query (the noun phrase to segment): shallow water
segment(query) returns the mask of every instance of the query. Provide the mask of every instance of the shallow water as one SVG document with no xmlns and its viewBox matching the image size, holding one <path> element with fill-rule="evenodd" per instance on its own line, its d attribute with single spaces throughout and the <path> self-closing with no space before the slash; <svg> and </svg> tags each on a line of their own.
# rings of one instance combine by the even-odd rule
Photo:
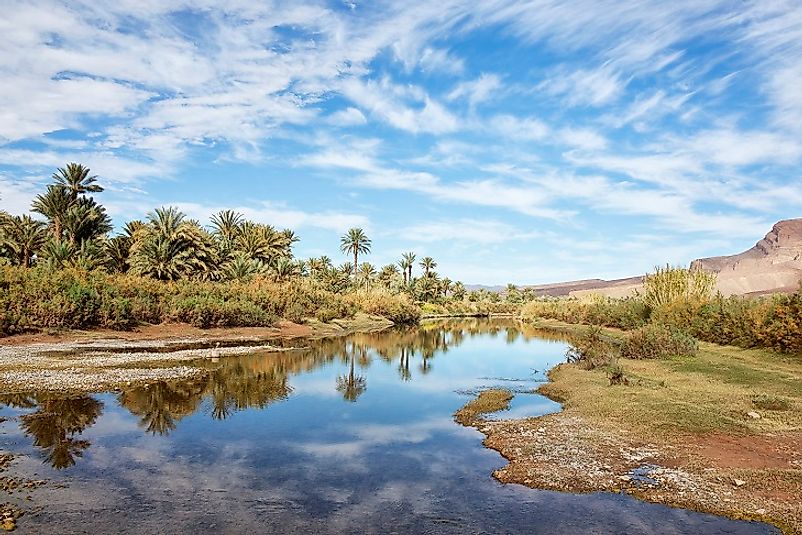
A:
<svg viewBox="0 0 802 535">
<path fill-rule="evenodd" d="M 207 379 L 136 388 L 122 392 L 69 398 L 34 393 L 0 396 L 0 416 L 11 418 L 0 426 L 0 449 L 22 454 L 14 464 L 14 473 L 53 481 L 33 494 L 41 512 L 21 518 L 19 533 L 182 533 L 700 533 L 776 533 L 772 527 L 645 503 L 616 494 L 573 495 L 498 484 L 490 474 L 505 462 L 496 452 L 482 448 L 480 432 L 454 424 L 452 414 L 478 390 L 499 385 L 517 392 L 509 411 L 494 417 L 524 417 L 559 411 L 559 405 L 530 391 L 545 379 L 544 372 L 564 358 L 565 344 L 540 338 L 509 322 L 466 320 L 316 342 L 309 349 L 285 353 L 264 353 L 196 363 L 214 370 Z"/>
</svg>

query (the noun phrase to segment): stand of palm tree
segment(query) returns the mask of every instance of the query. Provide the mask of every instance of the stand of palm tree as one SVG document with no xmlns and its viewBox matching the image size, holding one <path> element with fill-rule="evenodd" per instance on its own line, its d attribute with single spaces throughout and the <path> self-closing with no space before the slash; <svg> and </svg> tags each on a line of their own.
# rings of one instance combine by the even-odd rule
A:
<svg viewBox="0 0 802 535">
<path fill-rule="evenodd" d="M 437 262 L 428 255 L 419 260 L 422 276 L 412 277 L 418 255 L 411 251 L 403 253 L 399 262 L 381 267 L 360 260 L 372 252 L 373 243 L 363 228 L 351 228 L 340 238 L 339 249 L 351 259 L 337 267 L 328 256 L 299 260 L 292 253 L 298 237 L 293 231 L 250 220 L 234 210 L 224 210 L 212 215 L 207 227 L 175 207 L 164 206 L 149 212 L 143 220 L 127 221 L 118 234 L 112 235 L 112 222 L 105 209 L 91 195 L 105 192 L 89 168 L 72 162 L 53 174 L 53 182 L 32 202 L 31 214 L 11 215 L 0 211 L 0 264 L 22 271 L 0 271 L 3 278 L 21 281 L 16 299 L 26 302 L 26 292 L 42 292 L 44 287 L 52 287 L 54 306 L 64 311 L 31 320 L 16 312 L 23 306 L 14 303 L 10 292 L 0 298 L 0 312 L 13 319 L 9 325 L 0 324 L 0 334 L 28 326 L 70 326 L 102 324 L 116 328 L 127 328 L 137 321 L 184 320 L 199 325 L 260 324 L 286 313 L 299 322 L 312 315 L 325 321 L 360 310 L 408 321 L 418 318 L 421 306 L 435 313 L 476 311 L 481 303 L 498 300 L 495 295 L 467 293 L 463 284 L 437 276 Z M 74 276 L 76 286 L 87 285 L 88 294 L 60 296 L 66 285 L 58 280 Z M 96 303 L 88 313 L 88 296 L 106 295 L 113 303 Z M 147 279 L 171 284 L 190 281 L 194 284 L 160 287 L 146 284 Z M 144 294 L 153 302 L 141 303 Z"/>
</svg>

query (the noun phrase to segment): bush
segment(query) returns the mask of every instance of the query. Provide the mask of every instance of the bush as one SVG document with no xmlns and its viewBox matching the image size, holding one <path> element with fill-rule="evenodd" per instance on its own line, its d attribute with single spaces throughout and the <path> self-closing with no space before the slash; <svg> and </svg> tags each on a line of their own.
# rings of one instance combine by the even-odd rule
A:
<svg viewBox="0 0 802 535">
<path fill-rule="evenodd" d="M 337 318 L 349 318 L 359 311 L 382 315 L 398 323 L 416 322 L 420 312 L 407 296 L 378 291 L 355 297 L 335 294 L 308 280 L 300 279 L 278 283 L 259 277 L 247 282 L 213 282 L 191 281 L 165 282 L 128 275 L 112 275 L 101 272 L 87 272 L 69 269 L 52 271 L 40 268 L 28 269 L 0 265 L 0 336 L 47 328 L 85 328 L 102 327 L 123 330 L 130 329 L 141 323 L 159 323 L 167 321 L 182 321 L 201 327 L 256 326 L 273 326 L 281 316 L 298 322 L 306 317 L 317 317 L 327 321 Z"/>
<path fill-rule="evenodd" d="M 593 326 L 586 331 L 583 335 L 572 341 L 572 345 L 566 353 L 566 358 L 569 363 L 575 363 L 584 369 L 591 370 L 598 368 L 610 366 L 615 363 L 618 351 L 613 342 L 604 336 L 601 327 L 597 326 Z"/>
<path fill-rule="evenodd" d="M 746 348 L 764 348 L 791 354 L 802 354 L 802 292 L 754 298 L 736 296 L 724 297 L 720 294 L 709 299 L 676 299 L 668 303 L 652 308 L 647 306 L 637 298 L 615 299 L 600 297 L 591 300 L 563 299 L 540 299 L 529 303 L 522 308 L 522 318 L 530 320 L 541 318 L 554 319 L 574 324 L 594 324 L 630 330 L 636 329 L 648 324 L 664 325 L 672 329 L 684 332 L 700 340 L 725 345 L 734 345 Z"/>
<path fill-rule="evenodd" d="M 626 358 L 639 359 L 660 359 L 678 356 L 695 356 L 698 350 L 698 343 L 695 338 L 675 328 L 657 324 L 652 324 L 640 328 L 629 334 L 621 348 L 621 356 Z"/>
<path fill-rule="evenodd" d="M 568 323 L 598 325 L 629 330 L 645 325 L 649 319 L 649 310 L 640 300 L 633 298 L 617 299 L 597 296 L 589 300 L 579 300 L 574 298 L 546 299 L 535 300 L 524 306 L 521 313 L 525 319 L 534 319 L 539 318 L 554 319 Z"/>
<path fill-rule="evenodd" d="M 360 290 L 346 296 L 347 300 L 366 313 L 382 316 L 397 324 L 410 324 L 415 323 L 420 319 L 421 311 L 411 300 L 407 294 L 401 293 L 393 293 L 385 289 L 372 289 L 368 290 Z"/>
<path fill-rule="evenodd" d="M 628 385 L 629 382 L 625 375 L 623 367 L 616 361 L 616 362 L 610 364 L 607 368 L 607 375 L 610 382 L 610 386 L 621 385 Z"/>
</svg>

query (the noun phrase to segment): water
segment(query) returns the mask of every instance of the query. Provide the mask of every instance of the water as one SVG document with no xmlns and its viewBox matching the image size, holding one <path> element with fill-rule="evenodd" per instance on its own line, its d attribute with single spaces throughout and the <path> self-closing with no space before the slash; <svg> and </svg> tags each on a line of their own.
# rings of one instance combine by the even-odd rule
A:
<svg viewBox="0 0 802 535">
<path fill-rule="evenodd" d="M 22 518 L 19 533 L 268 533 L 776 533 L 771 527 L 640 502 L 627 496 L 610 494 L 573 495 L 498 484 L 490 474 L 505 462 L 496 452 L 482 448 L 480 432 L 454 424 L 451 415 L 482 387 L 503 386 L 516 392 L 510 411 L 499 416 L 525 417 L 559 411 L 559 405 L 530 391 L 545 379 L 544 372 L 563 359 L 566 345 L 519 330 L 512 322 L 472 321 L 433 323 L 418 328 L 316 342 L 304 351 L 243 356 L 196 363 L 214 370 L 208 379 L 68 399 L 34 393 L 0 396 L 0 415 L 11 419 L 0 425 L 0 448 L 21 454 L 12 471 L 52 482 L 32 494 L 43 511 Z"/>
</svg>

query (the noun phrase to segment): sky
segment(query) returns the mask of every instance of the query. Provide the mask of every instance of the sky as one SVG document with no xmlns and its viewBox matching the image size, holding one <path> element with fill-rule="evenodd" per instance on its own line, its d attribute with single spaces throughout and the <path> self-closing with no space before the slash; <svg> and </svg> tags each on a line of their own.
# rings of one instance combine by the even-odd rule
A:
<svg viewBox="0 0 802 535">
<path fill-rule="evenodd" d="M 379 266 L 396 261 L 405 250 L 436 258 L 439 273 L 467 283 L 525 284 L 638 275 L 661 263 L 684 264 L 697 257 L 736 253 L 754 245 L 778 220 L 802 216 L 802 8 L 800 0 L 631 0 L 410 0 L 400 1 L 102 0 L 65 2 L 0 0 L 0 209 L 22 214 L 58 167 L 73 161 L 89 166 L 107 191 L 98 196 L 118 226 L 159 206 L 174 205 L 203 222 L 221 208 L 235 208 L 255 220 L 296 231 L 301 238 L 294 251 L 301 257 L 328 255 L 340 264 L 339 237 L 351 226 L 363 227 L 373 241 L 373 252 L 365 259 Z"/>
</svg>

